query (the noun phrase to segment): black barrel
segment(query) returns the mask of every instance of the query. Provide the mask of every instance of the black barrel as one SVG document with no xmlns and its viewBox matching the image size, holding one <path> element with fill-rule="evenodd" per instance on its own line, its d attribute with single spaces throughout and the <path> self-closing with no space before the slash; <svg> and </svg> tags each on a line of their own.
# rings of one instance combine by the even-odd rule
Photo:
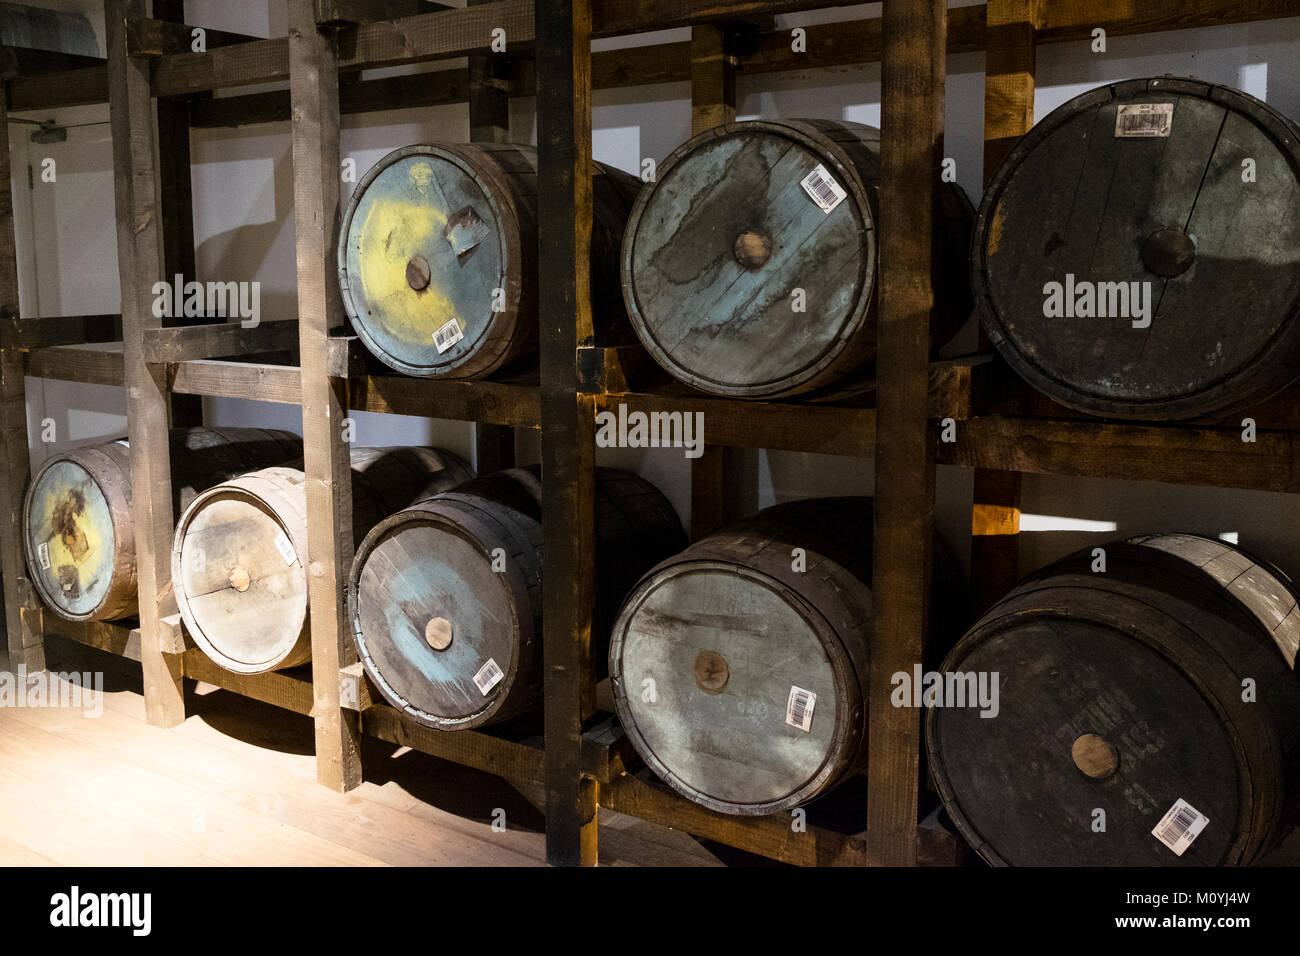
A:
<svg viewBox="0 0 1300 956">
<path fill-rule="evenodd" d="M 1107 85 L 1069 101 L 1034 126 L 995 172 L 976 221 L 972 263 L 973 284 L 984 326 L 1001 355 L 1028 383 L 1062 404 L 1094 415 L 1135 419 L 1188 419 L 1238 409 L 1280 390 L 1300 373 L 1300 129 L 1267 104 L 1236 90 L 1192 80 L 1158 77 Z"/>
<path fill-rule="evenodd" d="M 943 665 L 946 674 L 999 674 L 997 716 L 986 718 L 973 708 L 936 707 L 927 714 L 926 740 L 935 782 L 957 828 L 984 859 L 996 865 L 1221 866 L 1251 864 L 1289 832 L 1296 818 L 1300 776 L 1300 685 L 1294 672 L 1297 597 L 1285 577 L 1221 542 L 1188 535 L 1157 535 L 1106 545 L 1104 572 L 1091 550 L 1080 552 L 1030 576 L 989 611 L 961 640 Z"/>
</svg>

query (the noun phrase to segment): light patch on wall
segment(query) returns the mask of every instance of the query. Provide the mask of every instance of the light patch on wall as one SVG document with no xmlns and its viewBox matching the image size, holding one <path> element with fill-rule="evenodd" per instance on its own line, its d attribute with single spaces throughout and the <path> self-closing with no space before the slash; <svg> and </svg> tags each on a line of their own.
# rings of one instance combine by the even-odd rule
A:
<svg viewBox="0 0 1300 956">
<path fill-rule="evenodd" d="M 601 128 L 593 129 L 593 159 L 628 172 L 640 171 L 641 165 L 641 126 L 609 126 Z"/>
<path fill-rule="evenodd" d="M 1064 516 L 1032 514 L 1021 512 L 1020 517 L 1020 532 L 1028 532 L 1065 531 L 1103 533 L 1116 531 L 1118 527 L 1117 522 L 1068 517 Z"/>
<path fill-rule="evenodd" d="M 1238 544 L 1239 533 L 1234 531 L 1235 532 L 1224 532 L 1219 534 L 1219 539 L 1227 543 L 1234 545 Z"/>
<path fill-rule="evenodd" d="M 1267 102 L 1268 84 L 1268 64 L 1264 63 L 1242 64 L 1238 69 L 1238 80 L 1237 85 L 1240 90 Z"/>
</svg>

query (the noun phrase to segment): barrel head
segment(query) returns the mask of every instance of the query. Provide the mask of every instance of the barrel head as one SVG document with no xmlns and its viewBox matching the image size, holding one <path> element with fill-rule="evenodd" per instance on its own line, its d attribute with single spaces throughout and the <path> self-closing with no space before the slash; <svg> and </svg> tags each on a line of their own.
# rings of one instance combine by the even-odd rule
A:
<svg viewBox="0 0 1300 956">
<path fill-rule="evenodd" d="M 111 588 L 116 556 L 115 530 L 110 507 L 103 491 L 88 471 L 76 461 L 58 458 L 38 474 L 28 492 L 25 536 L 28 566 L 32 581 L 49 607 L 62 616 L 77 620 L 93 619 L 101 608 Z"/>
<path fill-rule="evenodd" d="M 482 346 L 496 315 L 516 307 L 517 291 L 505 278 L 513 270 L 519 270 L 516 226 L 484 180 L 458 153 L 432 146 L 412 146 L 391 153 L 374 166 L 358 184 L 343 221 L 339 249 L 340 282 L 347 311 L 360 337 L 376 356 L 398 371 L 425 376 L 451 373 Z"/>
<path fill-rule="evenodd" d="M 1300 305 L 1300 148 L 1296 128 L 1265 104 L 1237 91 L 1163 76 L 1100 88 L 1067 103 L 1035 125 L 997 171 L 979 213 L 972 259 L 973 281 L 984 325 L 1001 354 L 1029 383 L 1062 404 L 1091 413 L 1138 419 L 1194 418 L 1242 406 L 1280 389 L 1295 377 Z"/>
<path fill-rule="evenodd" d="M 504 561 L 493 571 L 493 556 L 479 541 L 451 521 L 412 510 L 375 530 L 362 545 L 353 574 L 352 628 L 358 650 L 368 672 L 386 698 L 425 725 L 447 730 L 475 726 L 488 720 L 511 691 L 519 673 L 521 625 L 524 639 L 531 640 L 532 619 L 521 620 L 510 590 L 510 577 L 518 571 Z"/>
<path fill-rule="evenodd" d="M 648 765 L 678 792 L 712 809 L 733 814 L 765 814 L 795 806 L 814 795 L 832 772 L 831 752 L 848 725 L 841 678 L 848 664 L 834 644 L 827 641 L 825 623 L 790 590 L 762 573 L 728 562 L 703 560 L 665 565 L 649 576 L 627 600 L 614 630 L 609 661 L 616 702 L 623 727 Z"/>
<path fill-rule="evenodd" d="M 304 634 L 308 605 L 308 586 L 300 550 L 279 516 L 262 500 L 242 489 L 226 484 L 198 497 L 179 523 L 173 558 L 177 599 L 192 639 L 218 664 L 237 673 L 260 673 L 288 665 Z"/>
<path fill-rule="evenodd" d="M 1196 683 L 1170 659 L 1128 633 L 1094 622 L 1061 613 L 1025 621 L 965 640 L 944 667 L 947 672 L 1000 674 L 999 708 L 996 716 L 983 717 L 977 707 L 936 707 L 928 713 L 928 738 L 931 760 L 945 805 L 970 844 L 989 862 L 1007 865 L 1110 866 L 1222 866 L 1235 840 L 1240 807 L 1235 741 Z M 1210 821 L 1180 857 L 1150 833 L 1179 798 Z M 1097 809 L 1104 812 L 1104 831 L 1097 830 Z"/>
<path fill-rule="evenodd" d="M 764 397 L 799 391 L 833 360 L 866 319 L 874 278 L 874 224 L 869 201 L 861 179 L 830 140 L 815 140 L 805 131 L 776 122 L 732 124 L 692 139 L 666 160 L 653 187 L 643 192 L 630 218 L 623 249 L 624 297 L 639 336 L 658 362 L 679 379 L 706 391 L 742 397 Z M 828 212 L 809 189 L 834 203 Z"/>
</svg>

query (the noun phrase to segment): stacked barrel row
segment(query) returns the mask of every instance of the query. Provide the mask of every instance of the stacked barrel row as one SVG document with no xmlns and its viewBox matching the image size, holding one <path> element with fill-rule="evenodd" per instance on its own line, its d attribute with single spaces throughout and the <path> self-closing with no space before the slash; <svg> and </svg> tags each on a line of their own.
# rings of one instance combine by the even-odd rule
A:
<svg viewBox="0 0 1300 956">
<path fill-rule="evenodd" d="M 978 213 L 956 184 L 941 184 L 932 345 L 946 343 L 976 307 L 987 334 L 1007 363 L 1031 385 L 1061 404 L 1095 415 L 1136 419 L 1189 419 L 1220 415 L 1266 398 L 1300 377 L 1300 130 L 1277 110 L 1242 92 L 1193 80 L 1164 77 L 1111 84 L 1073 99 L 1038 123 L 995 172 Z M 728 124 L 695 136 L 663 160 L 651 185 L 594 163 L 591 296 L 597 346 L 638 340 L 663 370 L 701 391 L 744 399 L 831 399 L 871 387 L 875 344 L 879 131 L 849 122 L 781 119 Z M 536 354 L 536 152 L 525 145 L 444 145 L 401 148 L 375 164 L 352 195 L 339 239 L 339 283 L 355 330 L 377 358 L 406 375 L 480 377 L 528 365 Z"/>
<path fill-rule="evenodd" d="M 1103 572 L 1080 555 L 1033 575 L 965 633 L 938 673 L 987 677 L 997 699 L 984 709 L 925 702 L 928 753 L 937 788 L 956 826 L 990 863 L 1246 864 L 1260 858 L 1296 820 L 1300 693 L 1295 681 L 1296 597 L 1283 575 L 1216 541 L 1168 534 L 1111 545 Z M 1295 378 L 1299 176 L 1295 128 L 1265 105 L 1232 90 L 1164 78 L 1109 86 L 1071 102 L 1036 126 L 996 174 L 978 216 L 957 186 L 942 189 L 933 345 L 943 344 L 977 303 L 992 341 L 1024 378 L 1062 403 L 1097 414 L 1164 419 L 1212 414 L 1264 396 Z M 862 498 L 820 499 L 777 506 L 690 544 L 661 492 L 634 474 L 598 469 L 595 645 L 625 731 L 649 768 L 684 796 L 723 813 L 767 814 L 802 806 L 862 770 L 866 750 L 871 608 L 871 502 Z M 869 387 L 874 349 L 879 152 L 877 131 L 844 122 L 778 120 L 724 125 L 689 141 L 664 162 L 652 187 L 595 165 L 591 290 L 598 345 L 635 338 L 676 378 L 706 392 L 743 399 L 832 398 Z M 541 695 L 541 508 L 536 468 L 476 477 L 456 455 L 436 449 L 362 449 L 353 453 L 354 563 L 347 595 L 353 640 L 376 688 L 412 720 L 448 732 L 489 725 L 535 710 Z M 478 378 L 517 369 L 536 354 L 536 153 L 526 146 L 410 146 L 381 159 L 354 191 L 339 239 L 339 282 L 355 330 L 379 360 L 408 375 Z M 197 430 L 174 434 L 178 523 L 171 564 L 177 602 L 193 640 L 224 668 L 247 673 L 295 666 L 308 660 L 305 501 L 297 441 L 285 434 Z M 54 612 L 85 621 L 134 613 L 134 568 L 127 452 L 120 442 L 58 456 L 32 482 L 24 515 L 33 580 Z M 963 587 L 944 546 L 936 541 L 933 634 L 917 675 L 939 663 L 965 625 Z M 1101 295 L 1125 314 L 1098 315 Z"/>
</svg>

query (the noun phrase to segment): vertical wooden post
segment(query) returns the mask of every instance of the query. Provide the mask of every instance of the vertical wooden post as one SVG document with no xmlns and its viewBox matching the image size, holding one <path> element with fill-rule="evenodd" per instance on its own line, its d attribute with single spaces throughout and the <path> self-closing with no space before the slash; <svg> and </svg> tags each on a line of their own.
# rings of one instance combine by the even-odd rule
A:
<svg viewBox="0 0 1300 956">
<path fill-rule="evenodd" d="M 592 152 L 590 64 L 591 0 L 538 4 L 536 27 L 539 150 L 538 217 L 543 233 L 539 244 L 544 546 L 547 559 L 544 600 L 545 712 L 547 857 L 553 865 L 592 865 L 596 864 L 597 782 L 582 773 L 581 734 L 595 708 L 591 640 L 594 588 L 594 397 L 579 394 L 575 349 L 594 345 L 589 282 L 590 239 L 592 226 Z"/>
<path fill-rule="evenodd" d="M 301 390 L 307 506 L 308 570 L 316 751 L 318 781 L 332 789 L 343 792 L 361 783 L 359 715 L 339 707 L 339 671 L 356 660 L 356 651 L 348 635 L 345 595 L 352 554 L 350 453 L 342 431 L 347 414 L 346 381 L 329 378 L 327 356 L 330 329 L 342 324 L 342 303 L 336 281 L 334 259 L 340 196 L 338 69 L 335 35 L 316 26 L 314 0 L 289 0 L 290 83 L 301 371 Z"/>
<path fill-rule="evenodd" d="M 163 234 L 164 275 L 169 280 L 179 273 L 188 281 L 197 278 L 192 195 L 189 101 L 178 98 L 165 98 L 156 100 L 157 120 L 161 223 Z M 196 426 L 202 424 L 202 396 L 170 394 L 171 421 L 174 426 Z M 153 12 L 155 19 L 177 23 L 184 23 L 183 4 L 180 0 L 154 0 Z M 206 317 L 187 320 L 173 319 L 176 324 L 201 324 L 212 320 Z"/>
<path fill-rule="evenodd" d="M 115 195 L 124 351 L 124 379 L 128 397 L 128 431 L 130 448 L 142 663 L 147 714 L 151 724 L 169 727 L 185 720 L 180 657 L 161 652 L 158 603 L 170 593 L 170 549 L 174 527 L 168 437 L 168 398 L 164 367 L 146 364 L 143 349 L 143 331 L 161 324 L 152 313 L 153 285 L 163 277 L 163 266 L 157 172 L 155 165 L 155 134 L 148 61 L 126 54 L 125 20 L 148 16 L 147 0 L 105 0 L 110 116 L 115 178 Z"/>
<path fill-rule="evenodd" d="M 1033 126 L 1037 30 L 1041 22 L 1041 0 L 989 0 L 986 9 L 986 54 L 984 156 L 984 186 L 988 184 L 999 165 L 1024 133 Z M 971 546 L 971 580 L 976 609 L 980 614 L 1013 587 L 1019 576 L 1019 534 L 973 535 Z M 1020 503 L 1021 475 L 1017 472 L 975 470 L 973 504 L 1017 509 Z M 981 332 L 982 348 L 990 345 Z"/>
<path fill-rule="evenodd" d="M 5 347 L 0 350 L 0 451 L 5 459 L 0 470 L 0 492 L 7 509 L 0 527 L 0 574 L 3 580 L 3 597 L 9 667 L 16 671 L 21 666 L 29 673 L 44 669 L 44 653 L 38 615 L 23 615 L 24 607 L 36 606 L 28 582 L 23 544 L 22 503 L 30 467 L 25 394 L 23 353 L 15 348 Z M 18 317 L 20 313 L 19 288 L 12 194 L 7 107 L 7 89 L 0 84 L 0 318 Z"/>
<path fill-rule="evenodd" d="M 933 230 L 941 161 L 945 64 L 946 0 L 890 0 L 883 10 L 882 103 L 882 178 L 880 192 L 880 278 L 873 588 L 875 604 L 869 711 L 867 845 L 872 860 L 883 865 L 916 865 L 921 711 L 911 708 L 891 705 L 891 674 L 910 671 L 921 658 L 926 629 L 934 512 L 933 446 L 927 428 L 929 333 L 933 304 Z"/>
<path fill-rule="evenodd" d="M 468 107 L 471 143 L 506 143 L 510 141 L 508 87 L 512 73 L 512 62 L 505 54 L 485 53 L 469 57 L 469 86 Z M 475 466 L 478 473 L 487 473 L 514 466 L 515 461 L 515 433 L 512 427 L 480 423 L 475 424 Z M 469 0 L 469 7 L 494 0 Z"/>
<path fill-rule="evenodd" d="M 721 25 L 707 24 L 691 27 L 691 132 L 693 136 L 735 120 L 735 60 L 729 51 L 729 35 Z M 734 450 L 723 446 L 706 445 L 703 454 L 691 462 L 691 539 L 695 540 L 725 524 L 729 517 L 726 490 L 727 474 L 734 461 Z"/>
</svg>

